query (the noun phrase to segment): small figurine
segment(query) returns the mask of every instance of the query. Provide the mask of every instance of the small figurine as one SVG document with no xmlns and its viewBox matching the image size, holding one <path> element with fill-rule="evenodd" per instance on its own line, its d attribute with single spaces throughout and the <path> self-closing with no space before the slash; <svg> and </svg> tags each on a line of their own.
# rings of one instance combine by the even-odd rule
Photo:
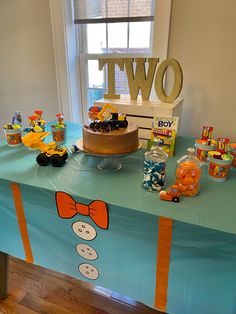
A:
<svg viewBox="0 0 236 314">
<path fill-rule="evenodd" d="M 160 196 L 160 200 L 164 200 L 168 201 L 179 202 L 179 198 L 180 194 L 181 194 L 179 190 L 178 185 L 172 185 L 169 190 L 164 190 L 160 191 L 159 196 Z"/>
<path fill-rule="evenodd" d="M 34 113 L 37 118 L 38 121 L 41 120 L 42 115 L 43 111 L 41 110 L 35 110 Z"/>
<path fill-rule="evenodd" d="M 44 132 L 45 125 L 46 123 L 46 121 L 42 119 L 42 115 L 43 111 L 41 110 L 35 110 L 34 113 L 36 117 L 36 121 L 37 125 L 41 127 Z"/>
<path fill-rule="evenodd" d="M 57 126 L 60 127 L 64 127 L 64 115 L 61 113 L 60 113 L 56 115 L 57 119 Z"/>
<path fill-rule="evenodd" d="M 29 116 L 28 118 L 29 124 L 31 131 L 36 132 L 42 132 L 43 130 L 37 123 L 37 116 L 33 115 L 34 116 Z"/>
<path fill-rule="evenodd" d="M 15 111 L 12 119 L 12 125 L 17 125 L 22 126 L 22 116 L 20 111 Z"/>
<path fill-rule="evenodd" d="M 90 120 L 94 121 L 98 120 L 98 116 L 97 118 L 99 112 L 100 112 L 102 108 L 98 106 L 93 106 L 89 108 L 89 110 L 88 115 Z"/>
<path fill-rule="evenodd" d="M 28 118 L 29 126 L 33 128 L 34 127 L 36 126 L 36 122 L 37 118 L 34 114 L 33 116 L 29 116 Z"/>
</svg>

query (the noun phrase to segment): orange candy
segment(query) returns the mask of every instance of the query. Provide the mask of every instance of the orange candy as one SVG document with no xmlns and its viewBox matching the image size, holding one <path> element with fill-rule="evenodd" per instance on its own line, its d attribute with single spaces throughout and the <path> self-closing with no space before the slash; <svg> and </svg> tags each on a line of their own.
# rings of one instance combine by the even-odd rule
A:
<svg viewBox="0 0 236 314">
<path fill-rule="evenodd" d="M 182 181 L 183 184 L 186 185 L 193 185 L 194 184 L 194 180 L 189 176 L 186 176 Z"/>
<path fill-rule="evenodd" d="M 181 183 L 178 183 L 178 187 L 181 193 L 185 191 L 187 188 L 186 186 Z"/>
<path fill-rule="evenodd" d="M 187 161 L 180 164 L 179 164 L 176 170 L 176 182 L 182 195 L 190 196 L 194 196 L 198 194 L 199 190 L 199 184 L 198 184 L 201 174 L 201 169 L 197 167 L 195 163 L 191 161 Z"/>
</svg>

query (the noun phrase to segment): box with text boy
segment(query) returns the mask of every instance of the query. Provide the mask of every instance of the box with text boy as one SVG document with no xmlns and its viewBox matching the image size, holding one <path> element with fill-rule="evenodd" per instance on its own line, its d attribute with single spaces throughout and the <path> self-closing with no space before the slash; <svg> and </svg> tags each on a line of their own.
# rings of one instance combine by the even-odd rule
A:
<svg viewBox="0 0 236 314">
<path fill-rule="evenodd" d="M 176 140 L 178 124 L 178 117 L 154 117 L 152 130 L 151 131 L 151 138 L 149 144 L 148 142 L 148 147 L 150 147 L 155 138 L 157 138 L 161 140 L 163 148 L 170 158 L 174 156 Z"/>
</svg>

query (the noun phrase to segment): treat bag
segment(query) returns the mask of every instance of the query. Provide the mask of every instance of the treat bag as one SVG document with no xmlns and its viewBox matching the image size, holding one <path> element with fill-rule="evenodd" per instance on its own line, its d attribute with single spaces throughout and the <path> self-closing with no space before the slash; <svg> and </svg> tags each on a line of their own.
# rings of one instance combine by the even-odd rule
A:
<svg viewBox="0 0 236 314">
<path fill-rule="evenodd" d="M 200 164 L 198 160 L 194 155 L 194 151 L 195 152 L 193 148 L 188 148 L 187 151 L 187 155 L 186 155 L 182 157 L 177 161 L 176 174 L 176 183 L 178 186 L 181 193 L 181 195 L 190 196 L 195 196 L 199 193 L 200 185 L 199 185 L 201 174 L 201 168 Z"/>
<path fill-rule="evenodd" d="M 144 159 L 144 172 L 143 187 L 148 191 L 159 191 L 165 187 L 166 169 L 166 163 L 168 156 L 168 154 L 164 151 L 160 145 L 161 145 L 161 140 L 157 139 L 155 140 L 154 140 L 153 144 L 150 149 L 145 152 Z"/>
</svg>

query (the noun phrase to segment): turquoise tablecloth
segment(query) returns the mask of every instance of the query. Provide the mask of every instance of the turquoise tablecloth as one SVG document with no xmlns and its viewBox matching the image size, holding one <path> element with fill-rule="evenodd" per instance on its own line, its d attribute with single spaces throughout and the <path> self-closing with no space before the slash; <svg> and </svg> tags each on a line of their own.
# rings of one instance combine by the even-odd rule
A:
<svg viewBox="0 0 236 314">
<path fill-rule="evenodd" d="M 236 205 L 236 172 L 231 172 L 228 180 L 224 183 L 212 183 L 206 176 L 206 169 L 203 168 L 200 195 L 194 198 L 182 197 L 180 203 L 176 203 L 160 201 L 157 193 L 146 192 L 142 187 L 143 171 L 143 149 L 122 159 L 123 168 L 116 172 L 101 172 L 96 166 L 100 159 L 86 155 L 81 152 L 70 156 L 65 166 L 58 168 L 38 166 L 35 159 L 39 152 L 30 150 L 23 146 L 14 148 L 8 146 L 4 140 L 0 144 L 0 250 L 23 259 L 27 256 L 23 243 L 17 216 L 16 204 L 14 203 L 11 182 L 17 182 L 19 186 L 34 263 L 113 290 L 154 307 L 156 283 L 156 264 L 158 229 L 158 216 L 170 217 L 174 219 L 168 286 L 167 312 L 177 314 L 219 314 L 223 313 L 235 314 L 236 286 Z M 70 219 L 62 219 L 58 214 L 55 198 L 55 191 L 67 192 L 77 202 L 88 204 L 93 200 L 99 199 L 108 203 L 109 215 L 109 228 L 105 230 L 101 229 L 87 216 L 77 215 Z M 90 262 L 99 270 L 99 276 L 96 280 L 86 279 L 79 271 L 80 265 L 89 261 L 76 251 L 77 244 L 88 245 L 96 251 L 98 257 Z M 185 153 L 186 149 L 194 145 L 194 138 L 177 137 L 176 157 L 168 160 L 168 171 L 167 180 L 169 185 L 174 184 L 176 160 Z M 73 224 L 83 221 L 96 231 L 96 237 L 91 241 L 85 240 L 73 231 Z M 81 136 L 81 126 L 68 122 L 68 145 L 75 144 Z"/>
<path fill-rule="evenodd" d="M 102 172 L 96 168 L 99 158 L 86 155 L 82 153 L 71 155 L 63 168 L 43 167 L 39 167 L 34 160 L 39 151 L 30 151 L 24 146 L 13 148 L 7 146 L 4 140 L 0 145 L 0 178 L 21 183 L 34 187 L 38 187 L 47 189 L 54 191 L 62 190 L 73 195 L 79 194 L 83 199 L 101 199 L 111 204 L 141 212 L 155 215 L 169 217 L 179 221 L 236 234 L 236 171 L 231 171 L 228 180 L 223 183 L 219 183 L 211 182 L 207 177 L 207 173 L 206 166 L 202 169 L 201 190 L 200 195 L 194 198 L 182 197 L 180 203 L 175 203 L 160 201 L 157 193 L 146 192 L 141 186 L 143 175 L 143 159 L 144 149 L 127 157 L 121 159 L 123 164 L 123 168 L 116 172 Z M 176 157 L 168 159 L 167 178 L 167 182 L 170 186 L 175 180 L 175 172 L 176 160 L 185 153 L 187 148 L 194 146 L 194 138 L 180 137 L 177 138 Z M 76 144 L 77 140 L 81 137 L 81 128 L 78 124 L 68 123 L 68 144 Z"/>
</svg>

